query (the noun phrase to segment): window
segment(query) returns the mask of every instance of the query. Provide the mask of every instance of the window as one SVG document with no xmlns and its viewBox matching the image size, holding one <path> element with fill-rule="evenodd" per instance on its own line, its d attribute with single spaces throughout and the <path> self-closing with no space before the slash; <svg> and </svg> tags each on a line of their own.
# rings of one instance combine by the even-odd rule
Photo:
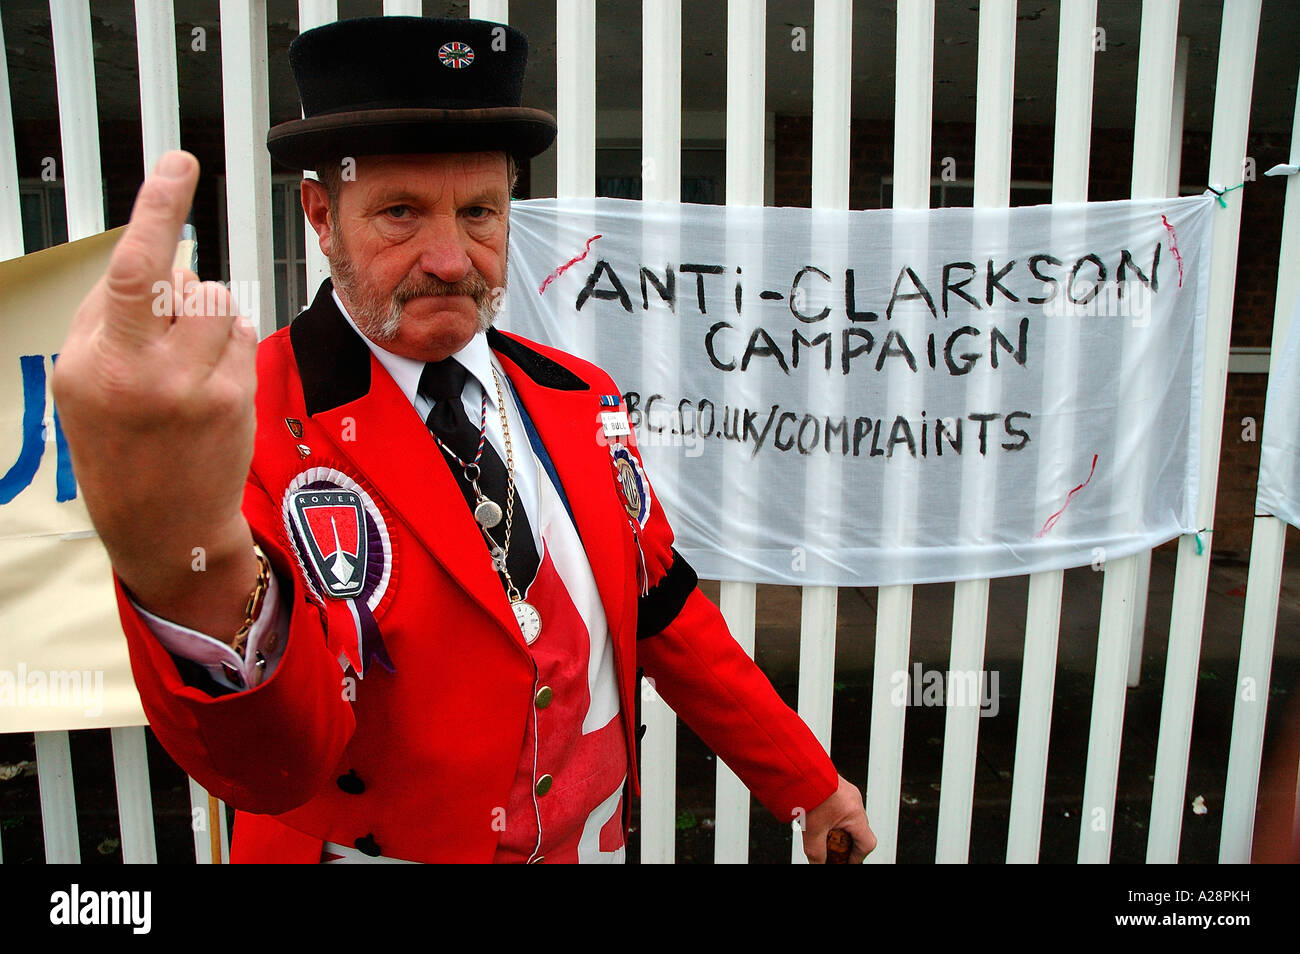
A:
<svg viewBox="0 0 1300 954">
<path fill-rule="evenodd" d="M 316 289 L 307 287 L 305 269 L 305 233 L 307 228 L 299 197 L 301 177 L 289 174 L 273 176 L 271 209 L 272 227 L 272 249 L 275 292 L 276 327 L 281 328 L 308 305 L 308 298 Z M 222 249 L 227 249 L 227 228 L 224 175 L 220 181 L 220 193 L 218 205 L 220 229 L 219 242 Z M 222 281 L 229 281 L 229 261 L 222 257 Z"/>
<path fill-rule="evenodd" d="M 20 179 L 19 188 L 23 240 L 25 252 L 29 253 L 67 242 L 68 236 L 64 189 L 61 182 L 49 182 L 38 179 Z"/>
</svg>

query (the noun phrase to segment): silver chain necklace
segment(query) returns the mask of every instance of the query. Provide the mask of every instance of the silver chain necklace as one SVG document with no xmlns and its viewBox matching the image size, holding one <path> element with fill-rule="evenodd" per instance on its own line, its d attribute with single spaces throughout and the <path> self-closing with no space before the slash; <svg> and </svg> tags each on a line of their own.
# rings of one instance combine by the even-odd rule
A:
<svg viewBox="0 0 1300 954">
<path fill-rule="evenodd" d="M 507 490 L 505 540 L 504 546 L 497 544 L 488 530 L 489 526 L 495 526 L 500 519 L 500 509 L 497 507 L 497 520 L 486 526 L 479 520 L 480 528 L 488 544 L 495 568 L 504 578 L 507 596 L 523 637 L 528 644 L 533 643 L 541 633 L 541 615 L 534 606 L 523 599 L 509 572 L 507 561 L 511 538 L 515 497 L 513 450 L 505 406 L 505 400 L 499 376 L 494 366 L 492 372 L 498 398 L 498 406 L 506 453 Z"/>
</svg>

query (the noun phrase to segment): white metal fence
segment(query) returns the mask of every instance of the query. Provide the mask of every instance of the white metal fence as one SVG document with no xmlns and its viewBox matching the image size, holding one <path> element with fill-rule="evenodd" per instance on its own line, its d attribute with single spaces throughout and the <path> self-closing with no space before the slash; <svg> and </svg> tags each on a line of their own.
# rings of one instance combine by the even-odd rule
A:
<svg viewBox="0 0 1300 954">
<path fill-rule="evenodd" d="M 270 163 L 264 144 L 269 121 L 265 6 L 255 0 L 221 0 L 220 13 L 231 281 L 251 280 L 271 273 Z M 1111 854 L 1126 688 L 1140 655 L 1150 566 L 1149 553 L 1107 564 L 1102 597 L 1078 850 L 1079 862 L 1106 862 Z M 1146 860 L 1178 860 L 1212 536 L 1208 529 L 1179 543 Z M 1257 687 L 1253 694 L 1236 693 L 1220 858 L 1238 862 L 1250 856 L 1285 532 L 1276 518 L 1256 518 L 1239 674 Z M 1029 863 L 1039 858 L 1065 574 L 1053 571 L 1029 578 L 1021 693 L 1006 860 Z M 905 709 L 890 702 L 890 675 L 909 669 L 914 593 L 908 585 L 878 591 L 870 725 L 838 725 L 839 733 L 870 734 L 865 798 L 879 846 L 870 861 L 888 863 L 898 857 Z M 105 227 L 88 0 L 50 0 L 70 239 Z M 1137 199 L 1176 192 L 1187 52 L 1177 35 L 1178 0 L 1143 4 L 1131 195 Z M 769 25 L 765 0 L 730 0 L 727 9 L 726 202 L 737 206 L 764 202 L 765 46 Z M 814 21 L 812 204 L 820 208 L 848 209 L 853 11 L 851 0 L 816 0 Z M 642 146 L 645 199 L 677 201 L 681 187 L 681 0 L 643 0 Z M 899 0 L 892 183 L 897 208 L 925 208 L 929 205 L 935 12 L 932 0 Z M 557 195 L 590 197 L 595 192 L 596 6 L 593 0 L 557 0 Z M 1000 208 L 1009 204 L 1016 0 L 983 0 L 979 8 L 975 205 Z M 1097 0 L 1061 0 L 1052 201 L 1063 204 L 1087 199 Z M 1241 205 L 1239 192 L 1219 214 L 1212 253 L 1198 525 L 1213 526 Z M 1241 181 L 1261 0 L 1224 0 L 1209 179 L 1225 187 Z M 135 0 L 145 167 L 180 142 L 174 17 L 171 0 Z M 672 711 L 649 690 L 644 700 L 641 860 L 671 863 L 675 845 L 676 731 Z M 971 840 L 979 709 L 953 706 L 946 711 L 936 861 L 965 861 Z M 838 593 L 834 588 L 806 587 L 801 596 L 798 709 L 824 744 L 830 746 Z M 148 863 L 156 858 L 143 729 L 111 729 L 124 861 Z M 35 737 L 47 861 L 80 860 L 67 733 L 49 732 Z M 977 672 L 984 668 L 989 580 L 955 584 L 950 670 Z M 0 70 L 0 257 L 23 253 L 7 67 Z M 715 860 L 737 862 L 749 857 L 749 796 L 736 776 L 717 764 Z M 720 605 L 739 643 L 754 652 L 756 591 L 752 584 L 723 583 Z M 1282 260 L 1300 260 L 1300 176 L 1288 185 Z M 1300 276 L 1289 268 L 1279 272 L 1274 339 L 1281 342 Z M 224 849 L 225 827 L 195 826 L 196 859 L 207 862 Z M 306 29 L 337 17 L 334 0 L 301 0 L 300 27 Z M 470 15 L 505 22 L 508 0 L 472 0 Z M 274 289 L 263 281 L 260 313 L 263 334 L 274 329 Z M 308 286 L 326 275 L 325 262 L 308 242 Z M 420 0 L 384 0 L 385 14 L 420 13 Z M 195 817 L 212 818 L 206 794 L 190 782 Z M 1299 112 L 1291 161 L 1300 159 Z M 803 859 L 795 836 L 791 858 Z"/>
</svg>

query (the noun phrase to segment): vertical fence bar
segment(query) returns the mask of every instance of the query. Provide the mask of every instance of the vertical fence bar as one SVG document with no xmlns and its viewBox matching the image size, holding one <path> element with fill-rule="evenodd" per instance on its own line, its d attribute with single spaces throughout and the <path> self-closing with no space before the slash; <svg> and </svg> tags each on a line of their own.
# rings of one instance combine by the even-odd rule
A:
<svg viewBox="0 0 1300 954">
<path fill-rule="evenodd" d="M 112 727 L 111 734 L 123 862 L 129 864 L 157 864 L 157 857 L 146 747 L 143 726 Z"/>
<path fill-rule="evenodd" d="M 1145 619 L 1150 578 L 1151 556 L 1152 551 L 1148 550 L 1136 555 L 1136 574 L 1134 588 L 1133 626 L 1130 638 L 1126 682 L 1127 688 L 1136 688 L 1140 685 L 1141 673 L 1141 663 L 1144 645 L 1145 629 Z"/>
<path fill-rule="evenodd" d="M 1170 135 L 1166 190 L 1165 194 L 1176 198 L 1180 193 L 1182 142 L 1185 111 L 1185 99 L 1190 40 L 1189 36 L 1179 36 L 1177 40 L 1175 63 L 1175 74 L 1170 122 Z"/>
<path fill-rule="evenodd" d="M 80 855 L 73 778 L 68 733 L 64 731 L 35 732 L 35 745 L 46 863 L 80 863 Z"/>
<path fill-rule="evenodd" d="M 218 839 L 220 847 L 221 863 L 228 863 L 230 858 L 230 829 L 227 819 L 227 805 L 222 801 L 214 799 L 218 816 Z"/>
<path fill-rule="evenodd" d="M 908 670 L 913 589 L 909 584 L 879 587 L 876 625 L 866 810 L 879 846 L 867 859 L 870 863 L 888 863 L 896 861 L 906 707 L 891 704 L 892 674 Z M 934 3 L 928 2 L 899 3 L 897 18 L 896 78 L 894 137 L 893 207 L 921 209 L 929 207 L 934 29 Z"/>
<path fill-rule="evenodd" d="M 1134 136 L 1134 150 L 1131 190 L 1134 199 L 1164 196 L 1167 187 L 1170 122 L 1174 89 L 1179 3 L 1173 2 L 1160 4 L 1148 2 L 1143 5 Z M 1144 632 L 1146 591 L 1149 580 L 1151 553 L 1147 550 L 1122 562 L 1131 566 L 1134 605 L 1129 626 L 1130 653 L 1126 668 L 1125 686 L 1136 685 Z M 1195 697 L 1171 698 L 1170 684 L 1166 683 L 1162 723 L 1173 707 L 1185 707 L 1189 740 L 1191 705 Z M 1129 471 L 1129 482 L 1141 481 L 1143 474 Z M 1161 770 L 1157 759 L 1156 790 L 1161 788 Z M 1191 661 L 1194 672 L 1199 648 L 1199 638 Z M 1171 639 L 1169 664 L 1174 665 L 1175 650 Z M 1114 568 L 1108 564 L 1106 573 L 1108 585 Z M 1186 753 L 1184 749 L 1183 770 L 1185 775 Z M 1181 778 L 1177 783 L 1181 797 Z M 1122 726 L 1122 704 L 1119 719 Z"/>
<path fill-rule="evenodd" d="M 64 180 L 69 240 L 73 241 L 104 231 L 103 198 L 94 73 L 94 60 L 87 0 L 52 0 L 50 6 L 63 159 L 62 176 Z"/>
<path fill-rule="evenodd" d="M 89 7 L 86 0 L 52 0 L 50 7 L 58 102 L 69 240 L 75 240 L 104 231 L 103 198 Z M 66 731 L 36 732 L 37 762 L 45 836 L 47 862 L 79 862 L 79 851 L 69 741 Z"/>
<path fill-rule="evenodd" d="M 1200 428 L 1200 473 L 1196 519 L 1203 545 L 1198 546 L 1197 534 L 1180 537 L 1171 615 L 1165 700 L 1180 699 L 1184 711 L 1167 722 L 1162 713 L 1147 860 L 1176 860 L 1180 832 L 1189 734 L 1208 581 L 1224 406 L 1241 210 L 1240 190 L 1226 195 L 1227 209 L 1215 208 L 1216 218 L 1210 264 L 1209 297 Z M 1210 184 L 1222 187 L 1238 185 L 1242 180 L 1261 0 L 1228 0 L 1223 10 L 1209 172 Z"/>
<path fill-rule="evenodd" d="M 939 809 L 936 862 L 965 863 L 968 859 L 980 714 L 980 696 L 984 682 L 982 675 L 976 675 L 976 698 L 956 703 L 954 687 L 969 684 L 966 675 L 983 673 L 987 625 L 989 579 L 963 580 L 955 583 L 951 647 Z M 979 9 L 979 25 L 974 207 L 1001 210 L 1009 205 L 1011 138 L 1013 111 L 1016 7 L 1014 0 L 984 0 Z M 961 522 L 981 533 L 992 513 L 985 503 L 995 478 L 992 469 L 968 458 L 963 467 Z M 988 381 L 984 388 L 1001 387 Z"/>
<path fill-rule="evenodd" d="M 1176 39 L 1171 107 L 1169 113 L 1169 145 L 1166 173 L 1165 191 L 1161 195 L 1177 198 L 1179 191 L 1187 64 L 1189 49 L 1189 37 L 1183 36 Z M 1127 686 L 1135 689 L 1140 683 L 1146 624 L 1146 614 L 1150 581 L 1151 554 L 1149 550 L 1140 559 L 1137 586 L 1137 599 L 1134 612 L 1134 628 L 1130 650 Z"/>
<path fill-rule="evenodd" d="M 508 24 L 508 10 L 509 0 L 470 0 L 470 14 L 472 18 L 505 24 Z"/>
<path fill-rule="evenodd" d="M 1161 156 L 1161 142 L 1166 137 L 1172 138 L 1175 106 L 1181 112 L 1182 102 L 1175 99 L 1175 89 L 1179 81 L 1177 61 L 1177 27 L 1179 3 L 1173 0 L 1164 4 L 1144 3 L 1139 65 L 1137 113 L 1135 117 L 1135 141 L 1131 198 L 1135 199 L 1165 196 L 1167 192 L 1172 141 L 1166 143 Z M 1127 688 L 1139 686 L 1152 553 L 1149 549 L 1134 556 L 1134 601 L 1126 681 Z"/>
<path fill-rule="evenodd" d="M 321 249 L 315 232 L 304 211 L 303 216 L 306 288 L 309 300 L 316 290 L 329 275 L 329 263 Z M 299 31 L 303 32 L 337 20 L 337 0 L 299 0 Z M 291 301 L 290 308 L 295 306 Z"/>
<path fill-rule="evenodd" d="M 136 0 L 135 6 L 141 106 L 144 174 L 148 175 L 164 152 L 180 147 L 179 110 L 174 11 L 172 0 Z M 157 854 L 144 727 L 115 727 L 111 731 L 123 858 L 126 863 L 157 863 Z"/>
<path fill-rule="evenodd" d="M 180 137 L 175 22 L 172 0 L 136 0 L 135 4 L 145 175 L 150 172 L 164 152 L 180 147 Z"/>
<path fill-rule="evenodd" d="M 556 12 L 557 30 L 557 196 L 564 198 L 595 197 L 595 15 L 594 0 L 557 0 Z"/>
<path fill-rule="evenodd" d="M 1011 800 L 1007 863 L 1036 863 L 1039 855 L 1064 577 L 1063 571 L 1055 570 L 1030 575 L 1026 619 L 1026 632 Z M 1062 0 L 1059 29 L 1052 203 L 1084 202 L 1087 196 L 1093 87 L 1096 0 Z"/>
<path fill-rule="evenodd" d="M 0 261 L 20 256 L 25 252 L 21 224 L 21 211 L 17 170 L 16 144 L 12 116 L 12 106 L 9 89 L 6 49 L 4 43 L 2 18 L 0 18 Z M 0 836 L 0 863 L 3 859 L 2 848 L 3 838 Z"/>
<path fill-rule="evenodd" d="M 1113 832 L 1131 639 L 1133 635 L 1140 555 L 1106 561 L 1079 843 L 1079 862 L 1103 863 L 1108 861 Z M 1169 125 L 1177 19 L 1177 3 L 1145 3 L 1143 7 L 1135 127 L 1134 188 L 1143 190 L 1144 197 L 1163 194 L 1167 166 Z M 1122 476 L 1121 487 L 1135 488 L 1142 475 L 1131 468 Z M 1138 375 L 1134 387 L 1140 392 L 1143 379 Z M 1170 687 L 1166 685 L 1166 700 L 1170 699 Z"/>
<path fill-rule="evenodd" d="M 557 125 L 557 197 L 580 198 L 595 197 L 595 8 L 593 0 L 556 0 Z M 641 691 L 642 720 L 646 728 L 641 751 L 641 851 L 643 863 L 671 863 L 674 853 L 675 823 L 675 716 L 647 681 Z"/>
<path fill-rule="evenodd" d="M 681 108 L 681 0 L 645 0 L 642 6 L 643 113 L 642 117 L 643 197 L 647 201 L 676 202 L 680 200 Z M 673 863 L 675 855 L 676 716 L 653 689 L 642 693 L 642 719 L 648 728 L 642 742 L 641 863 Z M 589 85 L 591 116 L 590 170 L 586 175 L 586 195 L 594 194 L 594 81 Z M 560 178 L 566 175 L 567 157 L 560 153 Z M 653 348 L 653 342 L 646 342 L 648 352 Z M 594 16 L 591 22 L 594 49 Z"/>
<path fill-rule="evenodd" d="M 847 210 L 849 203 L 849 181 L 851 97 L 852 7 L 851 0 L 816 0 L 814 8 L 813 123 L 811 175 L 812 208 Z"/>
<path fill-rule="evenodd" d="M 729 0 L 727 27 L 726 205 L 731 206 L 759 206 L 763 204 L 766 0 Z M 728 766 L 718 759 L 716 769 L 714 863 L 742 863 L 747 862 L 750 820 L 750 793 Z M 719 606 L 734 638 L 752 657 L 755 649 L 756 584 L 724 580 L 720 585 Z"/>
<path fill-rule="evenodd" d="M 270 159 L 265 145 L 269 124 L 266 12 L 265 4 L 254 0 L 222 0 L 220 6 L 223 108 L 227 183 L 226 189 L 230 275 L 240 307 L 254 319 L 262 338 L 276 328 L 272 249 Z"/>
<path fill-rule="evenodd" d="M 642 111 L 643 198 L 648 201 L 678 202 L 680 198 L 681 110 L 681 0 L 642 0 L 643 107 Z"/>
<path fill-rule="evenodd" d="M 1268 700 L 1287 523 L 1277 517 L 1256 515 L 1254 523 L 1225 792 L 1219 862 L 1224 863 L 1246 863 L 1250 861 Z M 1300 175 L 1290 175 L 1287 181 L 1269 374 L 1275 370 L 1290 329 L 1292 309 L 1300 291 L 1300 273 L 1293 265 L 1300 257 Z M 1289 163 L 1300 164 L 1300 96 L 1298 92 Z"/>
<path fill-rule="evenodd" d="M 191 824 L 194 843 L 196 864 L 209 864 L 213 863 L 209 830 L 207 792 L 201 785 L 192 778 L 187 778 L 191 809 Z"/>
<path fill-rule="evenodd" d="M 811 204 L 813 209 L 848 210 L 849 202 L 851 108 L 852 6 L 850 0 L 817 0 L 814 6 L 813 117 L 811 175 Z M 838 590 L 836 586 L 804 586 L 802 592 L 798 694 L 798 711 L 825 749 L 830 749 L 832 717 Z M 811 512 L 819 510 L 823 499 L 840 499 L 839 478 L 828 459 L 809 462 L 807 501 Z M 843 381 L 817 383 L 808 397 L 813 403 L 842 404 L 834 392 L 843 393 Z M 809 540 L 829 549 L 833 548 L 837 527 L 808 523 Z M 801 834 L 795 830 L 790 853 L 794 863 L 806 863 Z M 825 263 L 832 274 L 837 273 L 836 263 Z M 820 519 L 810 512 L 808 520 Z"/>
<path fill-rule="evenodd" d="M 715 799 L 714 864 L 744 863 L 748 861 L 750 818 L 750 791 L 721 759 L 716 759 L 716 794 Z M 723 581 L 720 586 L 719 607 L 733 636 L 746 652 L 752 657 L 755 649 L 756 584 Z"/>
<path fill-rule="evenodd" d="M 832 721 L 838 590 L 836 586 L 804 586 L 802 590 L 799 663 L 798 712 L 826 750 L 830 749 Z M 807 864 L 801 832 L 795 830 L 792 841 L 792 863 Z M 817 806 L 805 806 L 810 810 Z"/>
<path fill-rule="evenodd" d="M 20 256 L 25 252 L 21 224 L 21 210 L 17 166 L 16 143 L 13 123 L 7 64 L 7 56 L 4 44 L 3 23 L 0 19 L 0 261 Z"/>
</svg>

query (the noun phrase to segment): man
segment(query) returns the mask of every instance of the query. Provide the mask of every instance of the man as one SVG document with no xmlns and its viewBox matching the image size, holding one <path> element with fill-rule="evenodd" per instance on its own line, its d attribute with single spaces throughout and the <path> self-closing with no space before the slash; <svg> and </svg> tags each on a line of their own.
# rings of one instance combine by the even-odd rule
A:
<svg viewBox="0 0 1300 954">
<path fill-rule="evenodd" d="M 613 381 L 586 361 L 488 329 L 504 284 L 513 163 L 546 149 L 555 134 L 551 116 L 519 106 L 527 42 L 516 30 L 477 21 L 379 18 L 339 22 L 301 35 L 290 50 L 306 118 L 272 129 L 268 145 L 281 162 L 321 171 L 325 183 L 303 181 L 302 200 L 334 276 L 292 326 L 260 344 L 246 320 L 183 313 L 195 275 L 179 275 L 171 315 L 152 310 L 198 171 L 185 153 L 169 153 L 143 188 L 107 274 L 80 309 L 57 367 L 54 389 L 86 501 L 112 559 L 136 681 L 156 735 L 190 775 L 237 808 L 235 860 L 552 861 L 621 860 L 635 772 L 637 667 L 779 817 L 805 819 L 805 850 L 821 861 L 830 829 L 849 831 L 858 861 L 875 845 L 856 789 L 837 775 L 821 747 L 731 638 L 717 610 L 700 593 L 642 468 Z"/>
</svg>

